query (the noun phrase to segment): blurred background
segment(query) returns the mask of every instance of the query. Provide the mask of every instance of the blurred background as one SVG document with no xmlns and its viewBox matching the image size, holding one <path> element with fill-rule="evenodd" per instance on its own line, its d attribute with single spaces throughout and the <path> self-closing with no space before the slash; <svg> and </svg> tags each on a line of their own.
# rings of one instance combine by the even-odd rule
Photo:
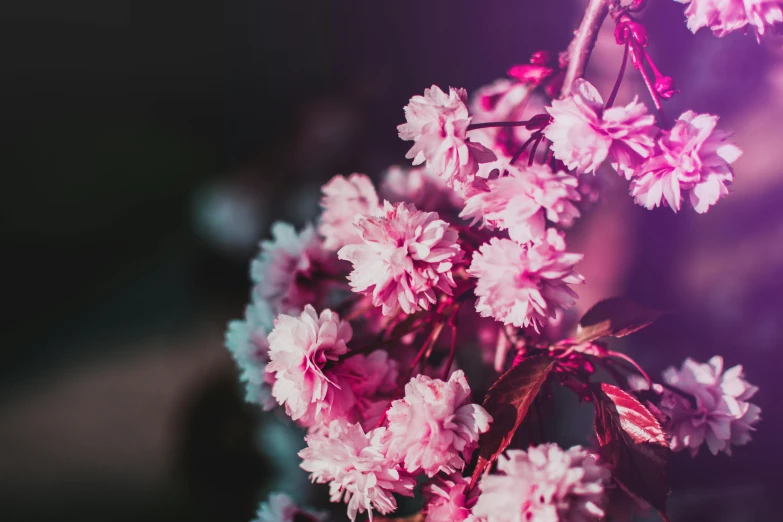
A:
<svg viewBox="0 0 783 522">
<path fill-rule="evenodd" d="M 0 130 L 4 305 L 0 370 L 0 520 L 247 521 L 268 492 L 280 489 L 317 505 L 326 488 L 310 491 L 295 458 L 302 436 L 275 415 L 261 415 L 243 403 L 234 367 L 221 339 L 228 319 L 241 317 L 249 293 L 248 264 L 275 219 L 301 224 L 316 216 L 320 185 L 337 173 L 365 172 L 376 178 L 391 163 L 403 163 L 407 145 L 395 136 L 407 98 L 433 84 L 463 86 L 470 91 L 499 77 L 538 49 L 564 49 L 582 13 L 580 0 L 450 0 L 375 2 L 352 0 L 113 0 L 33 0 L 0 6 Z M 783 406 L 775 398 L 782 364 L 783 316 L 783 57 L 780 40 L 757 44 L 753 36 L 734 34 L 720 40 L 707 33 L 689 34 L 680 3 L 657 0 L 645 12 L 653 55 L 664 72 L 674 76 L 682 92 L 664 105 L 671 118 L 686 109 L 718 113 L 746 154 L 736 165 L 734 192 L 706 215 L 635 207 L 622 180 L 609 178 L 603 199 L 571 233 L 572 251 L 585 252 L 582 310 L 603 297 L 620 295 L 676 312 L 624 344 L 653 375 L 689 355 L 701 361 L 722 353 L 728 365 L 743 363 L 749 381 L 762 387 L 756 399 L 764 414 L 753 442 L 733 456 L 676 455 L 671 517 L 676 521 L 770 521 L 783 491 Z M 611 89 L 622 55 L 609 30 L 596 50 L 588 76 L 604 93 Z M 630 69 L 620 101 L 644 90 Z"/>
</svg>

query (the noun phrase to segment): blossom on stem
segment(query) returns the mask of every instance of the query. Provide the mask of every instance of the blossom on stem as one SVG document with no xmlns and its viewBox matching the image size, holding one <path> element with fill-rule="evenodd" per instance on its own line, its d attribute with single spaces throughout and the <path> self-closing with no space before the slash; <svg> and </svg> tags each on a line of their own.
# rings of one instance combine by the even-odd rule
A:
<svg viewBox="0 0 783 522">
<path fill-rule="evenodd" d="M 298 453 L 302 459 L 301 468 L 310 473 L 311 481 L 319 483 L 329 483 L 331 502 L 338 502 L 344 500 L 348 505 L 348 516 L 353 522 L 357 514 L 367 511 L 371 521 L 373 508 L 382 514 L 387 514 L 395 510 L 397 506 L 393 493 L 412 497 L 415 480 L 404 472 L 392 461 L 387 457 L 386 434 L 386 428 L 376 428 L 366 433 L 359 425 L 336 420 L 329 424 L 328 429 L 310 433 L 305 439 L 308 447 Z"/>
<path fill-rule="evenodd" d="M 426 162 L 429 169 L 444 179 L 449 186 L 457 185 L 470 182 L 476 173 L 479 164 L 494 160 L 495 156 L 493 152 L 480 144 L 472 142 L 467 138 L 467 128 L 471 120 L 467 106 L 467 92 L 463 89 L 450 88 L 449 93 L 445 93 L 437 86 L 433 85 L 430 89 L 425 89 L 424 96 L 417 95 L 413 97 L 405 108 L 406 123 L 398 126 L 400 139 L 416 142 L 406 155 L 416 165 Z"/>
<path fill-rule="evenodd" d="M 358 232 L 352 224 L 355 214 L 372 215 L 380 210 L 379 200 L 372 182 L 366 175 L 355 173 L 346 178 L 341 175 L 334 176 L 331 180 L 322 187 L 323 197 L 320 202 L 323 210 L 318 229 L 319 233 L 324 237 L 324 248 L 334 251 L 348 244 L 353 244 L 361 242 Z"/>
<path fill-rule="evenodd" d="M 405 385 L 405 398 L 393 401 L 387 413 L 389 445 L 388 457 L 402 462 L 406 471 L 410 473 L 421 471 L 431 477 L 440 472 L 452 473 L 463 468 L 477 444 L 480 435 L 488 430 L 492 418 L 480 405 L 470 403 L 470 388 L 463 372 L 459 369 L 451 375 L 448 381 L 418 375 Z"/>
<path fill-rule="evenodd" d="M 649 209 L 660 206 L 664 202 L 676 212 L 681 208 L 685 193 L 696 212 L 704 213 L 723 196 L 728 195 L 728 185 L 733 181 L 733 170 L 731 166 L 742 154 L 741 149 L 728 141 L 730 134 L 716 129 L 719 117 L 709 114 L 699 114 L 689 110 L 680 116 L 671 130 L 663 131 L 657 142 L 656 153 L 635 171 L 630 193 L 637 203 Z"/>
<path fill-rule="evenodd" d="M 508 231 L 511 238 L 521 244 L 543 237 L 546 232 L 546 220 L 568 226 L 581 214 L 574 204 L 582 199 L 578 190 L 578 179 L 564 172 L 552 173 L 548 166 L 534 164 L 528 167 L 510 167 L 505 176 L 485 181 L 486 190 L 477 190 L 468 197 L 460 217 L 477 219 L 481 217 L 485 223 L 492 227 Z"/>
<path fill-rule="evenodd" d="M 289 496 L 283 493 L 272 493 L 267 501 L 262 503 L 259 508 L 257 515 L 253 522 L 325 522 L 328 518 L 327 513 L 313 511 L 299 507 Z"/>
<path fill-rule="evenodd" d="M 680 3 L 688 4 L 685 14 L 687 18 L 687 26 L 693 33 L 697 32 L 700 28 L 707 27 L 717 36 L 721 37 L 733 31 L 751 26 L 758 38 L 765 34 L 767 29 L 783 22 L 783 3 L 779 0 L 674 0 Z"/>
<path fill-rule="evenodd" d="M 478 488 L 469 489 L 469 483 L 460 473 L 453 473 L 449 475 L 439 475 L 430 483 L 423 488 L 423 494 L 425 501 L 423 512 L 426 516 L 424 522 L 476 522 L 476 518 L 472 515 L 471 510 L 478 499 Z"/>
<path fill-rule="evenodd" d="M 610 475 L 609 470 L 596 462 L 596 457 L 578 445 L 565 451 L 555 444 L 545 444 L 530 448 L 527 452 L 519 450 L 509 450 L 499 457 L 497 467 L 500 474 L 486 476 L 480 483 L 481 494 L 473 511 L 474 515 L 489 522 L 591 522 L 603 518 L 606 501 L 605 491 Z"/>
<path fill-rule="evenodd" d="M 457 242 L 458 234 L 434 212 L 421 212 L 413 204 L 401 203 L 393 205 L 387 201 L 384 205 L 382 216 L 357 216 L 355 223 L 364 243 L 344 246 L 338 253 L 338 257 L 353 263 L 353 270 L 348 277 L 350 285 L 355 292 L 372 296 L 374 306 L 381 306 L 384 315 L 392 315 L 398 306 L 408 315 L 418 308 L 427 309 L 436 301 L 435 288 L 451 295 L 451 288 L 456 286 L 451 271 L 454 263 L 462 259 L 463 254 Z"/>
<path fill-rule="evenodd" d="M 654 146 L 655 118 L 637 98 L 624 107 L 617 106 L 604 110 L 604 102 L 595 87 L 584 79 L 579 79 L 574 82 L 570 96 L 562 100 L 554 100 L 547 110 L 554 120 L 544 130 L 544 134 L 552 143 L 552 149 L 556 158 L 564 162 L 566 166 L 580 174 L 594 172 L 608 157 L 613 168 L 628 178 L 639 164 L 649 156 Z"/>
<path fill-rule="evenodd" d="M 583 255 L 565 252 L 565 242 L 562 234 L 550 228 L 544 237 L 527 245 L 521 245 L 511 240 L 494 238 L 474 252 L 468 274 L 478 279 L 475 292 L 478 298 L 476 309 L 482 317 L 493 317 L 497 320 L 521 328 L 531 326 L 537 331 L 547 320 L 555 317 L 558 310 L 568 309 L 576 302 L 577 294 L 567 285 L 582 283 L 584 278 L 574 270 L 574 265 L 582 259 Z"/>
<path fill-rule="evenodd" d="M 701 445 L 705 443 L 713 455 L 721 451 L 731 455 L 731 445 L 744 445 L 751 440 L 750 433 L 755 429 L 753 425 L 760 419 L 760 408 L 748 402 L 759 389 L 744 379 L 742 366 L 738 365 L 724 371 L 723 357 L 715 356 L 706 363 L 700 363 L 689 358 L 684 361 L 680 370 L 672 367 L 663 372 L 663 383 L 695 398 L 695 407 L 684 396 L 666 390 L 660 408 L 668 418 L 668 430 L 671 434 L 671 447 L 675 452 L 689 448 L 692 455 L 696 455 Z"/>
<path fill-rule="evenodd" d="M 274 383 L 274 376 L 265 372 L 266 366 L 269 361 L 269 345 L 267 337 L 272 328 L 273 319 L 268 303 L 262 302 L 252 303 L 246 307 L 244 320 L 236 320 L 229 323 L 225 338 L 225 345 L 232 355 L 241 372 L 240 381 L 246 384 L 246 401 L 261 405 L 264 410 L 271 410 L 277 404 L 271 395 L 271 387 Z"/>
</svg>

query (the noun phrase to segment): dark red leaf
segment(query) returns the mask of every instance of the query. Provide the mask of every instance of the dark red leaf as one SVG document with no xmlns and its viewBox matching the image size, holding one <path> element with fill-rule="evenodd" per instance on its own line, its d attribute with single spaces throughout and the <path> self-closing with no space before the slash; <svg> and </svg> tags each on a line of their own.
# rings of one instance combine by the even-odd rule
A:
<svg viewBox="0 0 783 522">
<path fill-rule="evenodd" d="M 489 390 L 483 404 L 493 419 L 488 432 L 482 435 L 479 441 L 479 458 L 471 480 L 472 488 L 486 468 L 492 464 L 508 445 L 554 365 L 554 360 L 545 355 L 537 355 L 522 360 L 498 378 Z"/>
<path fill-rule="evenodd" d="M 653 414 L 631 395 L 617 387 L 606 383 L 592 385 L 595 404 L 595 430 L 603 456 L 609 462 L 615 482 L 630 495 L 651 505 L 662 513 L 665 513 L 668 490 L 668 466 L 670 451 L 663 429 Z"/>
<path fill-rule="evenodd" d="M 605 336 L 622 337 L 628 335 L 649 325 L 666 312 L 652 309 L 629 300 L 622 298 L 610 298 L 599 302 L 595 305 L 581 318 L 574 341 L 578 343 L 589 342 Z"/>
</svg>

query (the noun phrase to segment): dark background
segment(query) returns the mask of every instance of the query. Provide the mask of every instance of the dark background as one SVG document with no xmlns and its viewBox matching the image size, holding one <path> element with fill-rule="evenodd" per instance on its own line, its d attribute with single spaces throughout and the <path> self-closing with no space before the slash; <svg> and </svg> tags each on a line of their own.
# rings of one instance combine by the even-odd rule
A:
<svg viewBox="0 0 783 522">
<path fill-rule="evenodd" d="M 563 49 L 579 19 L 581 1 L 457 0 L 374 2 L 354 0 L 156 1 L 37 0 L 0 6 L 0 171 L 2 175 L 3 315 L 0 374 L 0 520 L 248 520 L 260 497 L 289 478 L 270 454 L 299 436 L 271 417 L 260 418 L 242 403 L 232 364 L 221 343 L 225 321 L 240 316 L 248 294 L 247 264 L 272 220 L 284 218 L 300 224 L 317 213 L 318 187 L 337 172 L 364 171 L 375 177 L 390 163 L 403 162 L 406 145 L 395 136 L 407 98 L 433 83 L 474 88 L 493 80 L 538 49 Z M 700 360 L 723 353 L 729 365 L 744 363 L 749 381 L 762 386 L 757 399 L 765 414 L 753 443 L 731 457 L 677 455 L 674 477 L 674 520 L 765 521 L 783 489 L 779 444 L 783 431 L 775 389 L 782 361 L 783 223 L 780 143 L 783 83 L 780 42 L 759 46 L 751 36 L 736 34 L 724 39 L 687 32 L 679 3 L 651 0 L 648 19 L 653 55 L 684 91 L 666 105 L 671 116 L 686 108 L 719 113 L 747 154 L 737 165 L 735 193 L 705 216 L 635 207 L 620 186 L 575 231 L 582 252 L 594 260 L 583 271 L 595 284 L 585 289 L 584 307 L 605 295 L 621 294 L 677 312 L 625 344 L 654 374 L 690 355 Z M 608 33 L 596 52 L 589 77 L 604 90 L 610 88 L 620 60 Z M 275 426 L 277 439 L 258 434 L 257 426 Z"/>
</svg>

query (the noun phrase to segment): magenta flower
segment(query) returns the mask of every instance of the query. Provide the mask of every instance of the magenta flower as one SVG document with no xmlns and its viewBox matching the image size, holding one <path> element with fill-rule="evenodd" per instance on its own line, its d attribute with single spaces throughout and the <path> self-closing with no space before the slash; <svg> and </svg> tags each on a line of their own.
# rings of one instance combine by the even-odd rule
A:
<svg viewBox="0 0 783 522">
<path fill-rule="evenodd" d="M 521 244 L 543 237 L 546 231 L 546 220 L 568 226 L 580 216 L 579 209 L 573 204 L 581 199 L 577 178 L 566 173 L 553 174 L 547 166 L 535 164 L 528 167 L 510 167 L 505 176 L 488 180 L 482 184 L 487 190 L 475 190 L 467 199 L 460 217 L 477 219 L 481 217 L 484 223 L 494 228 L 508 231 L 511 238 Z"/>
<path fill-rule="evenodd" d="M 352 224 L 355 214 L 370 215 L 377 214 L 380 210 L 379 200 L 372 182 L 366 175 L 355 173 L 346 178 L 340 175 L 335 176 L 322 187 L 323 196 L 321 203 L 323 210 L 318 229 L 319 233 L 324 237 L 324 248 L 334 251 L 348 244 L 360 243 L 361 239 L 358 232 Z"/>
<path fill-rule="evenodd" d="M 625 107 L 614 107 L 604 110 L 604 102 L 595 87 L 583 78 L 574 82 L 571 95 L 562 100 L 554 100 L 547 110 L 554 120 L 544 130 L 545 137 L 552 142 L 552 149 L 556 158 L 564 162 L 568 168 L 574 170 L 579 174 L 594 172 L 608 157 L 615 170 L 629 178 L 636 167 L 649 156 L 654 146 L 653 136 L 656 131 L 654 115 L 648 114 L 646 107 L 636 98 Z"/>
<path fill-rule="evenodd" d="M 688 28 L 694 33 L 701 28 L 706 27 L 713 31 L 715 35 L 721 37 L 733 31 L 751 26 L 759 38 L 770 28 L 779 23 L 783 23 L 783 2 L 776 0 L 674 0 L 688 5 L 685 12 Z"/>
<path fill-rule="evenodd" d="M 352 330 L 349 324 L 341 320 L 337 314 L 327 309 L 318 316 L 313 306 L 307 305 L 299 317 L 281 315 L 276 319 L 274 328 L 268 337 L 270 361 L 265 371 L 273 374 L 275 378 L 272 394 L 279 404 L 285 406 L 286 412 L 293 420 L 298 420 L 304 427 L 320 423 L 333 414 L 335 383 L 324 374 L 324 368 L 329 362 L 333 362 L 348 351 L 347 344 L 352 336 Z"/>
<path fill-rule="evenodd" d="M 470 141 L 466 134 L 471 119 L 466 105 L 467 94 L 464 89 L 451 88 L 448 95 L 437 86 L 433 85 L 430 89 L 425 89 L 424 96 L 413 96 L 405 109 L 407 123 L 398 126 L 400 139 L 416 142 L 405 157 L 413 160 L 413 164 L 418 165 L 426 162 L 429 169 L 444 179 L 449 186 L 468 183 L 473 179 L 479 164 L 496 159 L 494 153 L 482 145 Z"/>
<path fill-rule="evenodd" d="M 708 114 L 699 114 L 688 110 L 680 116 L 671 130 L 663 132 L 658 140 L 656 153 L 635 171 L 630 193 L 637 203 L 649 209 L 660 206 L 664 201 L 676 212 L 680 210 L 685 193 L 694 209 L 702 214 L 721 197 L 729 193 L 727 186 L 733 181 L 733 171 L 730 165 L 740 157 L 743 152 L 735 145 L 728 142 L 729 133 L 716 129 L 719 117 Z"/>
<path fill-rule="evenodd" d="M 477 522 L 471 511 L 478 498 L 478 489 L 476 488 L 469 492 L 469 483 L 458 472 L 450 475 L 439 475 L 430 483 L 423 488 L 423 493 L 425 504 L 423 511 L 426 515 L 425 522 Z"/>
<path fill-rule="evenodd" d="M 563 235 L 550 228 L 542 239 L 526 245 L 520 245 L 512 240 L 493 238 L 474 253 L 468 273 L 478 279 L 475 292 L 478 298 L 476 309 L 482 317 L 493 317 L 497 320 L 520 328 L 531 326 L 537 331 L 547 320 L 555 317 L 557 311 L 570 308 L 575 302 L 577 295 L 568 285 L 582 283 L 584 278 L 574 270 L 574 265 L 583 258 L 582 254 L 566 253 Z"/>
<path fill-rule="evenodd" d="M 325 522 L 329 516 L 324 512 L 317 512 L 301 508 L 287 495 L 283 493 L 272 493 L 269 497 L 268 501 L 262 503 L 259 508 L 257 515 L 253 522 Z"/>
<path fill-rule="evenodd" d="M 453 212 L 462 207 L 464 203 L 458 194 L 445 184 L 443 180 L 425 168 L 419 168 L 403 169 L 397 166 L 392 166 L 386 172 L 380 187 L 380 191 L 383 197 L 393 203 L 402 202 L 411 203 L 421 210 L 441 212 Z"/>
<path fill-rule="evenodd" d="M 605 491 L 610 475 L 609 470 L 598 464 L 595 457 L 583 448 L 577 446 L 565 451 L 555 444 L 544 444 L 525 451 L 509 450 L 498 458 L 497 470 L 500 474 L 487 476 L 480 483 L 481 494 L 473 511 L 474 515 L 489 522 L 594 522 L 603 517 L 606 503 Z"/>
<path fill-rule="evenodd" d="M 735 366 L 723 372 L 723 357 L 715 356 L 706 363 L 699 363 L 689 358 L 685 360 L 680 370 L 671 367 L 663 373 L 663 382 L 695 398 L 695 405 L 680 395 L 665 390 L 661 410 L 669 419 L 668 430 L 671 434 L 671 446 L 674 451 L 690 449 L 692 455 L 696 455 L 701 445 L 705 442 L 713 455 L 721 451 L 731 455 L 731 445 L 743 445 L 750 441 L 750 433 L 756 429 L 752 426 L 760 419 L 760 407 L 747 402 L 759 390 L 744 379 L 742 365 Z"/>
<path fill-rule="evenodd" d="M 364 244 L 346 245 L 338 253 L 338 258 L 350 261 L 354 269 L 348 277 L 352 289 L 360 294 L 371 295 L 375 306 L 381 306 L 383 314 L 388 316 L 394 313 L 398 306 L 408 315 L 418 308 L 427 309 L 436 301 L 435 288 L 451 295 L 451 288 L 455 286 L 451 271 L 454 263 L 462 259 L 463 253 L 457 243 L 458 235 L 446 222 L 438 219 L 438 213 L 418 211 L 412 204 L 400 203 L 395 205 L 385 202 L 382 216 L 358 216 L 355 222 Z"/>
<path fill-rule="evenodd" d="M 431 477 L 440 472 L 451 473 L 463 469 L 478 441 L 480 434 L 488 430 L 491 417 L 480 405 L 470 403 L 470 388 L 463 372 L 458 370 L 446 381 L 419 375 L 406 384 L 404 399 L 393 401 L 387 413 L 390 458 L 403 462 L 405 470 L 410 473 L 421 471 Z"/>
<path fill-rule="evenodd" d="M 345 501 L 348 505 L 348 516 L 353 522 L 357 514 L 367 511 L 371 521 L 373 508 L 382 514 L 387 514 L 395 510 L 397 506 L 393 493 L 412 497 L 415 480 L 400 470 L 398 465 L 386 457 L 387 447 L 384 441 L 386 433 L 385 428 L 379 428 L 366 432 L 357 424 L 351 425 L 344 421 L 333 421 L 326 430 L 312 432 L 305 438 L 308 447 L 298 453 L 302 459 L 301 468 L 310 473 L 311 481 L 319 483 L 330 483 L 330 496 L 332 502 Z"/>
</svg>

